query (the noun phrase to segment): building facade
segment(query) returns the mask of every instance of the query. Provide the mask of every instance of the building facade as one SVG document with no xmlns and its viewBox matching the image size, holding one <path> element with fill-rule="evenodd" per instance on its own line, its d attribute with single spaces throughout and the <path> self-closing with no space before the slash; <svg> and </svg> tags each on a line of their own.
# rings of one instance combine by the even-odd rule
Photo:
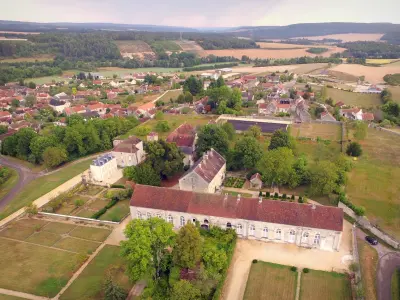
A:
<svg viewBox="0 0 400 300">
<path fill-rule="evenodd" d="M 97 159 L 93 160 L 92 164 L 90 166 L 91 177 L 94 181 L 101 182 L 108 180 L 108 179 L 112 178 L 117 170 L 117 161 L 115 157 L 111 154 L 109 153 L 98 157 Z"/>
<path fill-rule="evenodd" d="M 301 247 L 312 248 L 330 251 L 339 251 L 343 228 L 343 210 L 340 208 L 251 198 L 244 198 L 225 195 L 204 194 L 150 186 L 136 185 L 130 204 L 131 218 L 146 219 L 152 217 L 159 217 L 172 224 L 177 229 L 183 226 L 188 222 L 199 222 L 202 227 L 216 226 L 226 229 L 230 228 L 234 229 L 240 238 L 252 239 L 267 242 L 286 243 L 295 244 Z"/>
<path fill-rule="evenodd" d="M 217 152 L 213 148 L 205 153 L 202 158 L 197 161 L 190 170 L 179 179 L 179 188 L 182 190 L 209 193 L 214 193 L 220 189 L 222 185 L 225 178 L 226 168 L 226 162 L 224 158 Z"/>
<path fill-rule="evenodd" d="M 111 153 L 115 157 L 117 161 L 117 165 L 122 168 L 130 166 L 135 166 L 139 164 L 144 161 L 145 157 L 145 153 L 143 147 L 143 141 L 136 137 L 131 137 L 126 140 L 114 140 L 113 142 L 114 148 Z"/>
</svg>

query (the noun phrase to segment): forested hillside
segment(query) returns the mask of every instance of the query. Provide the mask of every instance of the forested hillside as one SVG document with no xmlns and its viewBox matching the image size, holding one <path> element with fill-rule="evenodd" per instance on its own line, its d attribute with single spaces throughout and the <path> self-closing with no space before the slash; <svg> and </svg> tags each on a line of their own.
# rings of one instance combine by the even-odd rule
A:
<svg viewBox="0 0 400 300">
<path fill-rule="evenodd" d="M 392 45 L 380 42 L 351 42 L 340 44 L 340 46 L 349 49 L 342 54 L 346 57 L 365 58 L 384 58 L 391 59 L 400 58 L 400 46 L 396 45 Z"/>
<path fill-rule="evenodd" d="M 386 41 L 391 44 L 400 45 L 400 31 L 396 32 L 391 32 L 384 35 L 381 39 L 382 40 Z"/>
</svg>

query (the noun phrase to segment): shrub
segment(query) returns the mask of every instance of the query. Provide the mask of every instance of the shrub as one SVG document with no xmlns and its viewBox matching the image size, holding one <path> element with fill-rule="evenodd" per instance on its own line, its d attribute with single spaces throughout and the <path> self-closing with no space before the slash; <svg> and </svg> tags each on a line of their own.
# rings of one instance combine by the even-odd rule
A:
<svg viewBox="0 0 400 300">
<path fill-rule="evenodd" d="M 354 211 L 357 216 L 364 216 L 365 214 L 365 208 L 361 206 L 357 206 L 350 202 L 347 198 L 343 192 L 339 193 L 339 194 L 337 199 L 344 204 Z"/>
<path fill-rule="evenodd" d="M 270 192 L 266 192 L 266 197 L 270 198 L 269 197 L 271 196 Z"/>
<path fill-rule="evenodd" d="M 80 207 L 84 204 L 84 200 L 80 199 L 78 199 L 74 201 L 75 208 L 76 207 Z"/>
<path fill-rule="evenodd" d="M 351 271 L 356 272 L 359 270 L 359 266 L 358 264 L 353 262 L 354 263 L 351 263 L 349 267 Z"/>
<path fill-rule="evenodd" d="M 25 212 L 30 216 L 38 214 L 38 208 L 35 204 L 31 203 L 30 205 L 25 208 Z"/>
<path fill-rule="evenodd" d="M 301 195 L 298 199 L 299 204 L 300 203 L 304 203 L 303 197 Z"/>
<path fill-rule="evenodd" d="M 346 150 L 346 154 L 353 157 L 357 157 L 361 156 L 362 152 L 362 149 L 360 144 L 356 142 L 351 142 L 348 146 Z"/>
<path fill-rule="evenodd" d="M 291 271 L 296 272 L 297 271 L 297 267 L 293 266 L 290 268 Z"/>
<path fill-rule="evenodd" d="M 295 196 L 293 194 L 291 197 L 291 200 L 295 200 Z"/>
<path fill-rule="evenodd" d="M 120 184 L 113 184 L 112 183 L 111 188 L 124 188 L 125 190 L 125 186 Z"/>
<path fill-rule="evenodd" d="M 286 199 L 287 197 L 286 193 L 285 195 L 284 193 L 282 196 L 282 199 Z"/>
<path fill-rule="evenodd" d="M 100 210 L 93 214 L 91 218 L 96 219 L 97 219 L 107 211 L 107 208 L 103 207 L 105 208 L 100 209 Z"/>
<path fill-rule="evenodd" d="M 308 268 L 304 268 L 303 271 L 305 273 L 309 273 L 310 270 Z"/>
<path fill-rule="evenodd" d="M 262 191 L 259 191 L 259 197 L 262 197 L 263 195 Z"/>
<path fill-rule="evenodd" d="M 277 192 L 274 193 L 274 198 L 278 198 L 279 196 Z"/>
<path fill-rule="evenodd" d="M 254 264 L 258 262 L 258 260 L 257 259 L 253 259 L 252 263 Z"/>
</svg>

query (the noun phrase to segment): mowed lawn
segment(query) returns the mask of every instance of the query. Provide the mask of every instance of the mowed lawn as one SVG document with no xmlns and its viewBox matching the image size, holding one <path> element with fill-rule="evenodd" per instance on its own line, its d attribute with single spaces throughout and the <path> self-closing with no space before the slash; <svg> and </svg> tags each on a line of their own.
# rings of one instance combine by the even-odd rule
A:
<svg viewBox="0 0 400 300">
<path fill-rule="evenodd" d="M 4 218 L 21 208 L 33 202 L 33 201 L 51 191 L 65 182 L 79 174 L 89 168 L 92 158 L 75 163 L 72 163 L 69 165 L 52 174 L 35 179 L 23 188 L 5 208 L 0 214 L 0 219 Z"/>
<path fill-rule="evenodd" d="M 18 182 L 19 178 L 18 172 L 16 170 L 9 168 L 9 169 L 11 172 L 11 176 L 2 184 L 0 184 L 0 199 L 2 199 L 15 185 Z"/>
<path fill-rule="evenodd" d="M 376 287 L 376 281 L 378 262 L 378 254 L 376 250 L 371 246 L 361 239 L 357 239 L 357 242 L 360 259 L 360 265 L 362 281 L 365 292 L 366 299 L 371 300 L 377 300 Z"/>
<path fill-rule="evenodd" d="M 264 299 L 273 300 L 294 300 L 296 293 L 297 272 L 291 271 L 289 266 L 285 266 L 261 261 L 252 264 L 249 275 L 243 300 L 260 300 Z"/>
<path fill-rule="evenodd" d="M 0 264 L 2 267 L 2 276 L 0 276 L 0 288 L 24 292 L 47 297 L 54 297 L 62 288 L 87 257 L 87 255 L 96 249 L 106 237 L 110 234 L 110 230 L 103 228 L 87 227 L 64 223 L 44 221 L 46 220 L 25 218 L 8 224 L 7 226 L 0 231 Z M 88 232 L 81 238 L 76 238 L 72 233 L 81 231 Z M 90 231 L 96 238 L 96 242 L 92 239 L 84 239 Z"/>
<path fill-rule="evenodd" d="M 327 88 L 327 97 L 331 97 L 335 103 L 341 101 L 347 105 L 360 107 L 361 108 L 368 108 L 375 107 L 382 104 L 379 94 L 371 94 L 355 93 L 341 90 L 333 88 Z"/>
<path fill-rule="evenodd" d="M 329 140 L 334 141 L 341 141 L 341 124 L 334 124 L 320 123 L 322 124 L 314 123 L 303 123 L 301 124 L 293 124 L 290 129 L 293 137 L 297 138 L 301 137 L 314 138 L 320 138 Z"/>
<path fill-rule="evenodd" d="M 128 292 L 132 286 L 132 284 L 126 274 L 125 271 L 126 264 L 120 254 L 120 247 L 116 246 L 106 245 L 96 256 L 66 291 L 60 297 L 61 300 L 67 300 L 84 299 L 88 300 L 103 299 L 104 295 L 103 285 L 107 276 L 111 276 L 114 283 L 116 283 Z"/>
<path fill-rule="evenodd" d="M 346 188 L 346 192 L 349 198 L 354 204 L 366 207 L 366 214 L 372 223 L 379 225 L 382 229 L 400 239 L 400 140 L 400 136 L 395 134 L 369 128 L 367 138 L 360 142 L 363 150 L 363 154 L 358 160 L 353 162 L 354 168 L 349 174 L 349 179 Z"/>
<path fill-rule="evenodd" d="M 158 100 L 164 101 L 165 103 L 169 103 L 170 99 L 176 100 L 181 93 L 182 95 L 183 91 L 181 90 L 169 90 L 171 91 L 167 91 L 162 97 L 161 96 Z"/>
<path fill-rule="evenodd" d="M 322 299 L 327 300 L 351 300 L 352 298 L 351 286 L 350 281 L 346 274 L 342 274 L 333 272 L 318 271 L 314 270 L 310 270 L 309 273 L 302 273 L 301 279 L 300 294 L 300 300 L 318 300 Z"/>
</svg>

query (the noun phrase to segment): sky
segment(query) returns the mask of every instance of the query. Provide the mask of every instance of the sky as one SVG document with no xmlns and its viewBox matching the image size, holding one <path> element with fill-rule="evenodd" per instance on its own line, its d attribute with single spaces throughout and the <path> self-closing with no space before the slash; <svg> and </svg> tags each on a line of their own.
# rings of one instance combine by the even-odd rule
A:
<svg viewBox="0 0 400 300">
<path fill-rule="evenodd" d="M 0 20 L 30 21 L 39 22 L 86 22 L 136 24 L 148 24 L 193 27 L 225 27 L 275 25 L 285 25 L 299 23 L 334 22 L 383 22 L 400 23 L 400 0 L 338 0 L 334 1 L 322 0 L 186 0 L 153 0 L 147 1 L 137 0 L 23 0 L 1 0 L 0 11 Z"/>
</svg>

